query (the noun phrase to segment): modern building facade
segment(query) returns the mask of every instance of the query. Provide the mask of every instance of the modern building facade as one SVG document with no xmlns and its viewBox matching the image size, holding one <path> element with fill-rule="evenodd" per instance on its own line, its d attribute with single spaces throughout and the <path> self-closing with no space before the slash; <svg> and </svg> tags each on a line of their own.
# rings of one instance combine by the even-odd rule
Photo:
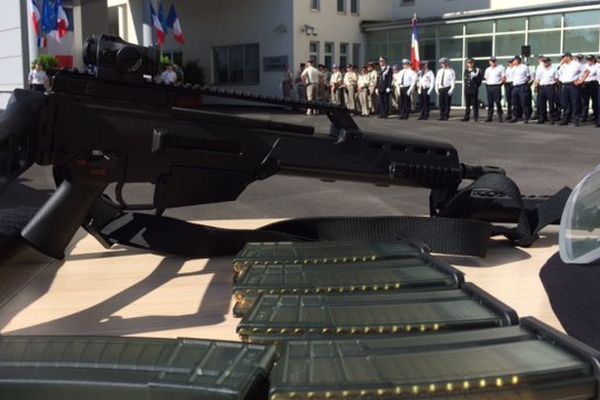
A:
<svg viewBox="0 0 600 400">
<path fill-rule="evenodd" d="M 487 67 L 489 56 L 495 56 L 502 62 L 521 52 L 521 46 L 530 45 L 532 56 L 542 55 L 551 56 L 557 63 L 561 54 L 567 51 L 574 53 L 600 54 L 600 1 L 559 1 L 547 0 L 543 1 L 527 0 L 512 1 L 502 0 L 396 0 L 394 19 L 386 22 L 367 22 L 362 24 L 367 44 L 366 58 L 375 58 L 381 54 L 387 54 L 394 63 L 410 55 L 411 19 L 415 13 L 419 18 L 421 59 L 434 60 L 447 56 L 455 70 L 462 71 L 467 58 L 473 57 L 481 68 Z M 453 96 L 454 105 L 462 105 L 462 96 Z"/>
<path fill-rule="evenodd" d="M 410 55 L 411 17 L 416 14 L 419 18 L 421 41 L 421 59 L 437 60 L 441 56 L 449 57 L 454 68 L 461 71 L 467 57 L 474 57 L 480 66 L 485 67 L 491 54 L 503 61 L 520 52 L 523 45 L 529 45 L 533 55 L 544 54 L 556 58 L 563 52 L 600 53 L 600 2 L 584 0 L 259 0 L 163 0 L 166 10 L 172 3 L 176 6 L 186 38 L 186 45 L 179 45 L 170 34 L 162 52 L 179 64 L 196 59 L 204 70 L 207 84 L 267 94 L 278 94 L 283 68 L 289 64 L 296 73 L 300 64 L 310 58 L 322 64 L 361 64 L 386 54 L 394 64 Z M 131 42 L 146 45 L 155 44 L 155 35 L 150 24 L 149 1 L 157 7 L 158 0 L 64 0 L 73 18 L 74 66 L 82 67 L 81 52 L 85 38 L 91 34 L 105 32 L 118 35 Z M 24 86 L 30 62 L 41 52 L 36 47 L 31 25 L 27 0 L 4 0 L 6 3 L 0 21 L 0 91 Z M 455 105 L 462 105 L 461 96 L 454 96 Z"/>
</svg>

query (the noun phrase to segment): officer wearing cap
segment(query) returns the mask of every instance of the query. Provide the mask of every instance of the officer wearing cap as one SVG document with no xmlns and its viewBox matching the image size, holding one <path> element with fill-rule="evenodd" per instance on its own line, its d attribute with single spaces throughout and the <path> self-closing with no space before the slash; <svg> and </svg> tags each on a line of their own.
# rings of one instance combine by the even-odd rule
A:
<svg viewBox="0 0 600 400">
<path fill-rule="evenodd" d="M 580 86 L 585 78 L 584 74 L 583 67 L 578 61 L 574 60 L 572 54 L 567 52 L 564 55 L 561 61 L 561 65 L 559 71 L 559 80 L 562 86 L 561 93 L 561 104 L 563 111 L 561 126 L 565 126 L 572 122 L 576 127 L 580 127 L 581 113 L 581 91 Z"/>
<path fill-rule="evenodd" d="M 588 72 L 582 85 L 582 122 L 587 121 L 589 116 L 590 102 L 592 106 L 592 111 L 597 118 L 598 110 L 598 94 L 599 86 L 598 82 L 599 74 L 599 66 L 596 58 L 594 55 L 590 55 L 586 58 L 587 62 L 584 68 L 584 73 Z"/>
<path fill-rule="evenodd" d="M 358 76 L 355 69 L 355 65 L 349 64 L 347 68 L 347 71 L 344 76 L 345 103 L 347 107 L 351 112 L 356 113 L 357 109 L 356 103 L 357 101 L 357 96 Z"/>
<path fill-rule="evenodd" d="M 489 67 L 485 70 L 484 77 L 486 85 L 488 108 L 488 114 L 486 122 L 493 122 L 494 107 L 495 105 L 498 115 L 499 121 L 503 123 L 503 113 L 501 101 L 502 99 L 502 85 L 505 80 L 505 68 L 501 65 L 498 64 L 496 57 L 491 57 L 489 61 Z"/>
<path fill-rule="evenodd" d="M 504 89 L 505 87 L 505 97 L 507 105 L 507 121 L 511 121 L 513 117 L 512 118 L 513 113 L 512 98 L 513 85 L 514 57 L 513 59 L 508 60 L 506 69 L 505 70 Z"/>
<path fill-rule="evenodd" d="M 405 58 L 402 62 L 402 69 L 398 74 L 397 79 L 397 83 L 399 91 L 398 101 L 399 111 L 399 119 L 408 119 L 411 107 L 411 97 L 417 82 L 417 73 L 412 68 L 411 61 Z"/>
<path fill-rule="evenodd" d="M 332 67 L 333 72 L 330 79 L 329 83 L 331 88 L 331 102 L 335 104 L 341 104 L 343 83 L 343 75 L 338 65 L 334 64 Z"/>
<path fill-rule="evenodd" d="M 419 120 L 428 120 L 430 111 L 430 96 L 434 89 L 435 83 L 435 76 L 432 70 L 430 69 L 429 62 L 425 61 L 421 61 L 421 70 L 419 74 L 418 85 L 419 101 L 421 112 Z"/>
<path fill-rule="evenodd" d="M 479 89 L 483 79 L 483 75 L 480 69 L 475 66 L 475 59 L 469 58 L 466 63 L 466 67 L 463 78 L 464 80 L 464 93 L 466 105 L 465 113 L 462 121 L 464 122 L 469 121 L 470 117 L 471 109 L 473 110 L 473 118 L 475 122 L 478 122 L 479 116 Z"/>
<path fill-rule="evenodd" d="M 553 125 L 557 118 L 557 113 L 555 105 L 557 80 L 557 73 L 553 66 L 549 57 L 542 57 L 540 66 L 536 69 L 535 80 L 535 84 L 538 90 L 537 106 L 538 114 L 538 123 L 543 124 L 549 120 Z"/>
<path fill-rule="evenodd" d="M 511 122 L 516 122 L 522 118 L 524 123 L 528 123 L 532 113 L 531 104 L 531 93 L 530 89 L 531 77 L 530 71 L 528 66 L 523 64 L 520 56 L 515 56 L 513 64 L 512 78 L 513 78 L 512 98 L 513 112 L 513 118 Z"/>
<path fill-rule="evenodd" d="M 379 118 L 387 118 L 389 114 L 390 106 L 390 97 L 392 90 L 392 83 L 393 73 L 391 67 L 388 65 L 387 58 L 383 56 L 379 57 L 380 73 L 377 85 L 377 91 L 379 98 Z"/>
<path fill-rule="evenodd" d="M 438 96 L 440 111 L 440 121 L 448 121 L 450 113 L 452 98 L 456 83 L 456 75 L 454 70 L 449 65 L 449 60 L 445 57 L 438 60 L 441 67 L 437 72 L 435 87 L 435 90 Z"/>
</svg>

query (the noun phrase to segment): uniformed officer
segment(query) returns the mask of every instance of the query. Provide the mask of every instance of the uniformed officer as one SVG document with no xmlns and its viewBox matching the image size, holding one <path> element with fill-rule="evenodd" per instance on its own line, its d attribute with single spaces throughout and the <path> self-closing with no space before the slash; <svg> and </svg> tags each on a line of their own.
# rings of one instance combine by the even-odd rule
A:
<svg viewBox="0 0 600 400">
<path fill-rule="evenodd" d="M 49 88 L 49 79 L 42 65 L 38 63 L 30 73 L 28 79 L 29 86 L 35 91 L 44 92 Z"/>
<path fill-rule="evenodd" d="M 308 60 L 305 70 L 301 73 L 301 78 L 306 88 L 306 96 L 308 101 L 317 101 L 319 83 L 321 79 L 321 74 L 318 69 L 314 67 L 312 60 Z M 311 109 L 307 109 L 307 115 L 316 115 L 318 114 L 317 110 Z"/>
<path fill-rule="evenodd" d="M 583 69 L 583 65 L 573 58 L 571 53 L 568 52 L 564 54 L 559 71 L 559 78 L 562 87 L 561 96 L 561 104 L 563 108 L 563 112 L 561 126 L 565 126 L 572 122 L 576 127 L 580 127 L 581 113 L 581 91 L 580 86 L 583 82 L 585 78 Z"/>
<path fill-rule="evenodd" d="M 523 118 L 523 123 L 528 123 L 532 113 L 531 104 L 531 93 L 530 88 L 531 78 L 531 74 L 528 66 L 522 63 L 522 60 L 520 56 L 515 56 L 513 64 L 512 77 L 513 81 L 512 94 L 513 118 L 510 122 L 516 122 Z"/>
<path fill-rule="evenodd" d="M 340 70 L 339 65 L 338 67 L 335 63 L 332 67 L 333 73 L 332 73 L 329 81 L 329 85 L 331 92 L 330 101 L 335 104 L 341 104 L 342 98 L 343 79 L 343 75 Z"/>
<path fill-rule="evenodd" d="M 482 70 L 475 66 L 475 60 L 471 58 L 467 60 L 466 67 L 463 78 L 464 80 L 464 92 L 466 107 L 464 116 L 462 120 L 464 122 L 469 121 L 470 117 L 471 109 L 473 110 L 473 118 L 475 122 L 478 122 L 479 116 L 479 91 L 483 78 Z"/>
<path fill-rule="evenodd" d="M 486 85 L 488 108 L 488 114 L 486 122 L 493 122 L 494 108 L 495 107 L 498 114 L 499 122 L 503 122 L 502 95 L 502 86 L 505 80 L 505 68 L 501 65 L 498 64 L 496 57 L 491 57 L 489 61 L 489 67 L 485 70 L 484 77 Z"/>
<path fill-rule="evenodd" d="M 358 79 L 358 84 L 359 100 L 361 111 L 361 116 L 370 116 L 370 105 L 369 96 L 370 98 L 369 90 L 370 78 L 369 73 L 367 67 L 363 67 L 360 75 Z"/>
<path fill-rule="evenodd" d="M 374 62 L 369 62 L 368 66 L 369 80 L 369 113 L 376 113 L 378 106 L 378 102 L 377 87 L 379 79 L 379 73 Z"/>
<path fill-rule="evenodd" d="M 392 86 L 391 107 L 391 111 L 399 112 L 399 90 L 398 77 L 399 79 L 401 68 L 395 63 L 392 67 L 393 74 L 392 81 Z"/>
<path fill-rule="evenodd" d="M 456 83 L 456 75 L 454 70 L 449 65 L 449 60 L 444 57 L 439 60 L 441 68 L 438 70 L 436 78 L 435 89 L 439 99 L 440 115 L 439 121 L 448 121 L 449 119 L 452 100 L 452 95 L 454 91 Z"/>
<path fill-rule="evenodd" d="M 393 75 L 391 67 L 387 64 L 387 58 L 382 55 L 379 59 L 380 73 L 377 86 L 377 90 L 379 102 L 379 118 L 387 118 L 389 114 L 390 100 L 392 89 L 392 75 Z"/>
<path fill-rule="evenodd" d="M 284 98 L 288 98 L 292 96 L 292 92 L 294 83 L 294 78 L 293 73 L 288 64 L 284 68 L 280 84 L 280 86 Z"/>
<path fill-rule="evenodd" d="M 301 62 L 300 66 L 295 82 L 296 83 L 296 87 L 297 95 L 299 100 L 306 100 L 306 87 L 304 82 L 302 78 L 303 73 L 306 68 L 306 64 Z"/>
<path fill-rule="evenodd" d="M 357 112 L 356 101 L 356 97 L 358 81 L 358 76 L 355 70 L 355 66 L 351 64 L 348 65 L 346 74 L 344 76 L 345 103 L 347 107 L 351 112 Z"/>
<path fill-rule="evenodd" d="M 513 69 L 514 57 L 508 61 L 505 71 L 504 87 L 505 91 L 505 98 L 507 106 L 507 121 L 511 121 L 513 117 L 512 93 L 513 87 L 513 75 L 514 67 Z"/>
<path fill-rule="evenodd" d="M 599 86 L 598 81 L 599 75 L 599 66 L 596 57 L 590 54 L 587 58 L 587 63 L 584 68 L 584 74 L 586 70 L 588 73 L 582 86 L 582 122 L 587 121 L 589 117 L 590 101 L 592 106 L 592 111 L 596 118 L 598 111 L 598 94 Z"/>
<path fill-rule="evenodd" d="M 397 82 L 399 94 L 398 100 L 399 106 L 399 119 L 408 119 L 411 107 L 411 96 L 417 84 L 417 73 L 412 68 L 411 61 L 405 58 L 402 62 L 402 68 L 397 77 Z"/>
<path fill-rule="evenodd" d="M 538 117 L 538 124 L 543 124 L 549 120 L 554 125 L 557 118 L 557 112 L 555 103 L 557 82 L 557 73 L 549 57 L 543 57 L 541 60 L 541 66 L 536 70 L 535 79 L 535 85 L 538 91 L 537 103 Z"/>
<path fill-rule="evenodd" d="M 434 89 L 435 83 L 435 76 L 429 65 L 429 62 L 423 61 L 421 64 L 421 68 L 420 75 L 418 79 L 418 89 L 420 104 L 421 112 L 419 120 L 426 120 L 429 118 L 430 106 L 430 96 Z"/>
</svg>

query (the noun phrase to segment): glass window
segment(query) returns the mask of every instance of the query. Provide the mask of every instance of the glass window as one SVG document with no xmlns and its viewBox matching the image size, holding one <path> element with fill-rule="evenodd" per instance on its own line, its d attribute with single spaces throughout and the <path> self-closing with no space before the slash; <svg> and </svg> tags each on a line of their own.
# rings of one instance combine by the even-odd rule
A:
<svg viewBox="0 0 600 400">
<path fill-rule="evenodd" d="M 348 43 L 340 43 L 340 58 L 339 65 L 343 67 L 347 66 L 348 64 L 348 55 L 349 47 Z"/>
<path fill-rule="evenodd" d="M 421 52 L 420 56 L 421 60 L 426 60 L 431 61 L 436 60 L 436 47 L 435 40 L 421 40 L 420 44 L 420 52 Z"/>
<path fill-rule="evenodd" d="M 244 46 L 244 83 L 249 84 L 255 84 L 259 83 L 260 77 L 260 61 L 259 46 L 260 45 L 256 44 Z"/>
<path fill-rule="evenodd" d="M 515 34 L 513 35 L 496 35 L 496 50 L 495 54 L 498 56 L 505 56 L 516 55 L 521 53 L 521 48 L 525 43 L 525 34 Z"/>
<path fill-rule="evenodd" d="M 396 42 L 394 41 L 400 42 L 409 41 L 411 40 L 412 30 L 407 28 L 402 28 L 404 29 L 397 29 L 391 30 L 390 29 L 388 38 L 390 42 Z"/>
<path fill-rule="evenodd" d="M 445 37 L 461 35 L 463 34 L 463 25 L 461 24 L 450 24 L 446 25 L 442 25 L 438 26 L 438 35 L 441 37 Z"/>
<path fill-rule="evenodd" d="M 324 63 L 327 67 L 327 68 L 331 70 L 333 63 L 334 65 L 333 59 L 334 61 L 334 43 L 332 42 L 326 42 L 324 45 Z"/>
<path fill-rule="evenodd" d="M 359 14 L 359 0 L 350 0 L 350 12 L 353 14 Z"/>
<path fill-rule="evenodd" d="M 312 10 L 320 10 L 320 0 L 310 0 L 310 6 Z"/>
<path fill-rule="evenodd" d="M 566 30 L 564 33 L 564 51 L 568 51 L 574 53 L 595 53 L 599 51 L 599 45 L 600 29 L 583 29 L 581 30 Z"/>
<path fill-rule="evenodd" d="M 572 13 L 565 13 L 565 27 L 573 27 L 591 25 L 600 25 L 600 10 L 598 11 L 587 11 Z"/>
<path fill-rule="evenodd" d="M 345 13 L 346 9 L 345 11 L 346 4 L 346 0 L 337 0 L 337 11 L 340 13 Z"/>
<path fill-rule="evenodd" d="M 238 84 L 255 84 L 259 83 L 259 48 L 258 44 L 227 46 L 214 48 L 214 55 L 215 75 L 216 83 L 225 84 L 223 83 Z"/>
<path fill-rule="evenodd" d="M 315 65 L 319 64 L 320 60 L 319 53 L 319 48 L 320 46 L 319 42 L 310 42 L 309 47 L 309 57 L 313 62 Z"/>
<path fill-rule="evenodd" d="M 387 33 L 384 31 L 376 31 L 367 33 L 367 41 L 368 49 L 367 56 L 369 60 L 376 60 L 381 55 L 387 53 L 387 48 L 386 43 Z"/>
<path fill-rule="evenodd" d="M 411 42 L 407 41 L 402 42 L 390 42 L 389 47 L 389 55 L 388 53 L 390 63 L 395 64 L 399 64 L 403 58 L 410 58 L 411 52 Z"/>
<path fill-rule="evenodd" d="M 492 54 L 492 37 L 481 37 L 479 38 L 468 38 L 467 40 L 466 57 L 490 57 Z"/>
<path fill-rule="evenodd" d="M 352 49 L 352 61 L 353 65 L 358 66 L 362 65 L 361 64 L 361 44 L 354 43 Z"/>
<path fill-rule="evenodd" d="M 561 50 L 560 48 L 561 36 L 561 31 L 548 31 L 546 32 L 535 32 L 529 33 L 528 40 L 531 47 L 531 51 L 533 55 L 537 55 L 560 54 Z"/>
<path fill-rule="evenodd" d="M 526 18 L 510 18 L 508 19 L 501 19 L 497 21 L 496 26 L 496 32 L 505 32 L 524 31 L 526 28 L 525 21 L 526 23 Z"/>
<path fill-rule="evenodd" d="M 529 20 L 529 30 L 549 29 L 556 28 L 561 28 L 561 22 L 562 18 L 560 14 L 550 14 L 548 15 L 532 16 Z"/>
<path fill-rule="evenodd" d="M 215 73 L 215 78 L 217 83 L 222 82 L 228 82 L 228 68 L 229 52 L 227 47 L 220 47 L 214 49 Z"/>
<path fill-rule="evenodd" d="M 440 57 L 457 58 L 463 58 L 463 38 L 459 39 L 440 39 Z"/>
<path fill-rule="evenodd" d="M 418 30 L 419 36 L 422 39 L 435 39 L 436 35 L 436 27 L 434 26 L 423 26 L 425 27 L 418 26 Z"/>
<path fill-rule="evenodd" d="M 491 34 L 493 31 L 493 25 L 492 21 L 484 21 L 480 22 L 476 22 L 468 23 L 466 25 L 466 33 L 469 34 Z"/>
</svg>

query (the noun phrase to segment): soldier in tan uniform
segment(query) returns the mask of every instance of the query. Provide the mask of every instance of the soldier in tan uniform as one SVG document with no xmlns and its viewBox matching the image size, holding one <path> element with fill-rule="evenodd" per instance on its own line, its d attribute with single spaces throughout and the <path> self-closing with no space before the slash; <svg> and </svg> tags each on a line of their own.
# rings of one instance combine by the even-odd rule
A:
<svg viewBox="0 0 600 400">
<path fill-rule="evenodd" d="M 378 95 L 376 91 L 378 83 L 379 75 L 374 62 L 370 62 L 367 67 L 369 76 L 369 95 L 368 99 L 369 103 L 369 114 L 377 112 L 378 99 Z"/>
<path fill-rule="evenodd" d="M 301 78 L 304 83 L 306 87 L 307 101 L 317 101 L 317 97 L 318 87 L 321 77 L 321 75 L 318 69 L 314 67 L 312 60 L 307 62 L 307 66 L 301 75 Z M 318 114 L 317 110 L 307 109 L 307 115 L 316 115 Z"/>
<path fill-rule="evenodd" d="M 344 77 L 338 66 L 334 64 L 332 67 L 333 72 L 329 81 L 331 90 L 331 96 L 330 98 L 331 102 L 338 105 L 342 103 L 342 93 Z"/>
<path fill-rule="evenodd" d="M 361 116 L 370 116 L 370 103 L 369 99 L 370 95 L 369 90 L 370 76 L 367 67 L 363 67 L 360 75 L 358 79 L 358 86 L 359 100 L 361 112 Z"/>
<path fill-rule="evenodd" d="M 345 103 L 348 109 L 352 112 L 356 112 L 357 110 L 356 104 L 357 96 L 356 97 L 358 81 L 358 76 L 353 65 L 350 64 L 344 77 Z"/>
</svg>

